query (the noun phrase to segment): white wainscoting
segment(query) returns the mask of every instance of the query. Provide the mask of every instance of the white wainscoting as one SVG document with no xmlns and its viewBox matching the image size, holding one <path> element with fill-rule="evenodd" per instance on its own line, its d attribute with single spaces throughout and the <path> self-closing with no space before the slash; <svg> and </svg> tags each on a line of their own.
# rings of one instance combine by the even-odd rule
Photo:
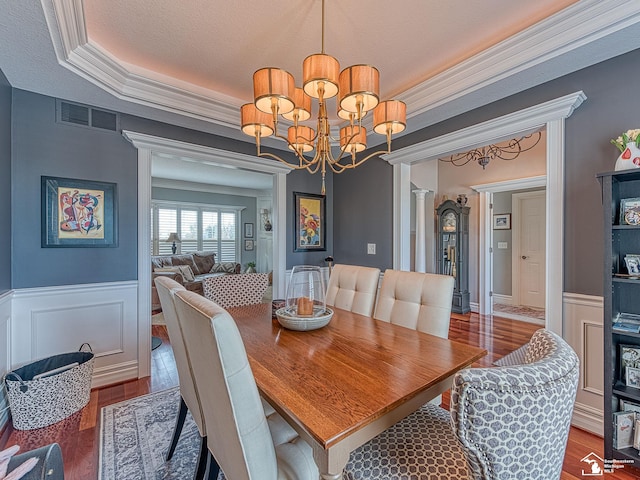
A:
<svg viewBox="0 0 640 480">
<path fill-rule="evenodd" d="M 569 293 L 564 293 L 563 297 L 564 311 L 564 338 L 571 345 L 578 355 L 580 362 L 580 375 L 576 400 L 572 422 L 573 425 L 602 437 L 604 429 L 603 423 L 604 367 L 603 318 L 603 298 L 599 296 L 593 296 Z"/>
<path fill-rule="evenodd" d="M 11 309 L 12 293 L 8 292 L 0 296 L 0 379 L 4 380 L 4 375 L 10 370 L 11 360 L 10 362 L 11 352 Z M 8 410 L 8 401 L 4 392 L 4 388 L 0 388 L 0 431 L 8 420 L 9 411 Z"/>
<path fill-rule="evenodd" d="M 138 281 L 108 283 L 61 286 L 14 290 L 11 305 L 11 345 L 10 364 L 12 368 L 51 355 L 78 350 L 82 343 L 89 343 L 96 356 L 92 388 L 138 378 L 138 320 L 137 315 Z"/>
</svg>

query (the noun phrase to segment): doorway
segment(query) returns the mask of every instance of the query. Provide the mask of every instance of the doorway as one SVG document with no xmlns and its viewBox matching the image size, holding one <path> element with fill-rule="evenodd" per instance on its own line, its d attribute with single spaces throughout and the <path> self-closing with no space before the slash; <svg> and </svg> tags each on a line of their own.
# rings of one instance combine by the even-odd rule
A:
<svg viewBox="0 0 640 480">
<path fill-rule="evenodd" d="M 489 230 L 492 234 L 491 247 L 492 258 L 491 267 L 491 313 L 503 317 L 544 325 L 545 317 L 546 285 L 546 235 L 545 188 L 532 191 L 505 191 L 492 194 L 493 218 L 508 218 L 508 225 L 496 226 L 495 222 Z"/>
<path fill-rule="evenodd" d="M 286 260 L 286 227 L 285 223 L 286 203 L 286 176 L 292 169 L 272 161 L 234 152 L 123 130 L 122 135 L 138 149 L 138 328 L 138 378 L 149 376 L 151 371 L 151 236 L 150 212 L 151 204 L 151 161 L 153 154 L 179 155 L 198 161 L 211 162 L 231 168 L 272 174 L 273 190 L 273 206 L 271 222 L 273 226 L 273 282 L 274 296 L 284 291 Z"/>
</svg>

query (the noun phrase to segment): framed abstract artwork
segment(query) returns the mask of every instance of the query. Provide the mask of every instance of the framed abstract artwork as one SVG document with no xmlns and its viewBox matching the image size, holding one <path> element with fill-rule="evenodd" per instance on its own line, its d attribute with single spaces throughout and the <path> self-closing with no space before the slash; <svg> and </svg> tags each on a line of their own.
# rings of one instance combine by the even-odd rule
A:
<svg viewBox="0 0 640 480">
<path fill-rule="evenodd" d="M 42 176 L 41 181 L 42 221 L 41 246 L 46 248 L 53 247 L 114 247 L 118 246 L 117 225 L 117 195 L 116 184 L 112 183 L 65 178 Z"/>
<path fill-rule="evenodd" d="M 325 197 L 322 195 L 294 192 L 295 229 L 294 251 L 298 252 L 305 251 L 326 251 L 326 229 L 325 206 Z"/>
</svg>

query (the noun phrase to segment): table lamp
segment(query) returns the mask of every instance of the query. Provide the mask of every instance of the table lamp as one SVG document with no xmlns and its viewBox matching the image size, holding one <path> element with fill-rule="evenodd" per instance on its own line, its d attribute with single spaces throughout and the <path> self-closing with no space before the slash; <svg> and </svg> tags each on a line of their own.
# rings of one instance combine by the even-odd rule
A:
<svg viewBox="0 0 640 480">
<path fill-rule="evenodd" d="M 175 254 L 177 250 L 177 247 L 176 242 L 180 243 L 181 239 L 180 238 L 176 232 L 172 232 L 169 236 L 165 241 L 166 242 L 172 242 L 172 253 Z"/>
</svg>

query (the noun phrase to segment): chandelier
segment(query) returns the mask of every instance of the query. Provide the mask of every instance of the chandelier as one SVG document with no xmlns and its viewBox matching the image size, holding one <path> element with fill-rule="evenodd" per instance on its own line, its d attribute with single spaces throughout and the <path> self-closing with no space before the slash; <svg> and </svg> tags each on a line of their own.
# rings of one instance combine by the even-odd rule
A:
<svg viewBox="0 0 640 480">
<path fill-rule="evenodd" d="M 462 166 L 472 161 L 477 162 L 484 170 L 491 160 L 497 158 L 503 160 L 513 160 L 518 157 L 521 153 L 532 149 L 539 143 L 541 136 L 541 131 L 515 139 L 512 139 L 501 145 L 491 145 L 476 149 L 466 152 L 453 155 L 448 158 L 441 158 L 440 161 L 451 163 L 456 166 Z"/>
<path fill-rule="evenodd" d="M 367 65 L 353 65 L 341 71 L 338 60 L 324 52 L 325 13 L 323 0 L 322 5 L 322 44 L 321 53 L 310 55 L 303 62 L 303 88 L 295 87 L 294 77 L 285 70 L 270 67 L 257 70 L 253 76 L 254 102 L 241 106 L 241 128 L 244 133 L 255 138 L 258 156 L 272 158 L 295 169 L 305 169 L 312 174 L 320 171 L 322 175 L 322 194 L 325 195 L 325 176 L 328 165 L 332 172 L 338 173 L 355 168 L 374 156 L 391 152 L 391 135 L 404 131 L 406 124 L 406 104 L 398 100 L 379 101 L 379 71 L 374 67 Z M 386 137 L 386 150 L 377 151 L 363 158 L 358 158 L 357 154 L 367 148 L 367 130 L 362 125 L 362 118 L 373 109 L 373 131 Z M 296 157 L 295 162 L 288 161 L 274 154 L 261 151 L 261 139 L 272 135 L 285 141 Z M 328 119 L 326 100 L 337 96 L 337 117 L 350 122 L 340 129 L 338 138 L 331 136 L 331 127 Z M 310 119 L 312 98 L 318 99 L 318 111 L 315 129 L 301 123 Z M 286 137 L 278 132 L 278 119 L 279 115 L 294 124 L 288 128 Z"/>
</svg>

